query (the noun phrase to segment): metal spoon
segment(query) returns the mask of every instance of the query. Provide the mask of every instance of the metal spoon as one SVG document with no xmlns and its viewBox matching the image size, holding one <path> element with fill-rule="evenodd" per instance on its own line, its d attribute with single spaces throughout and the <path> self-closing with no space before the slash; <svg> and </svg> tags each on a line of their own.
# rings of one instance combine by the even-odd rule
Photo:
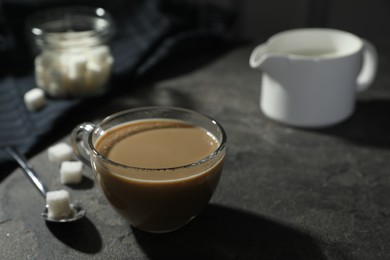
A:
<svg viewBox="0 0 390 260">
<path fill-rule="evenodd" d="M 48 191 L 47 187 L 40 181 L 37 174 L 25 157 L 14 148 L 10 146 L 4 147 L 8 153 L 15 159 L 22 168 L 24 173 L 35 187 L 40 193 L 46 201 L 46 195 Z M 80 205 L 70 204 L 70 206 L 73 212 L 69 217 L 60 219 L 48 218 L 48 204 L 46 207 L 40 215 L 47 221 L 54 222 L 62 222 L 60 223 L 68 222 L 72 222 L 80 219 L 85 216 L 85 211 Z"/>
</svg>

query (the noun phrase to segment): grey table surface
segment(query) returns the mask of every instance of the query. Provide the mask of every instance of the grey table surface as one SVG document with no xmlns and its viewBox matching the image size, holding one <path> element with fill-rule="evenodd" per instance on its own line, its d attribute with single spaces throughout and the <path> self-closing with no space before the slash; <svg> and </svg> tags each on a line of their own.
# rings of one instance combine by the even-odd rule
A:
<svg viewBox="0 0 390 260">
<path fill-rule="evenodd" d="M 223 174 L 217 189 L 208 206 L 196 219 L 182 229 L 166 234 L 150 234 L 134 229 L 114 212 L 98 189 L 91 170 L 85 166 L 81 185 L 67 186 L 60 184 L 58 167 L 48 161 L 47 149 L 31 156 L 30 161 L 51 189 L 69 189 L 73 201 L 79 202 L 87 209 L 87 218 L 77 223 L 63 225 L 46 223 L 39 217 L 45 202 L 24 176 L 20 169 L 16 169 L 0 182 L 0 259 L 362 259 L 390 259 L 390 43 L 378 42 L 379 60 L 379 70 L 376 80 L 370 89 L 358 95 L 355 113 L 343 123 L 326 129 L 313 130 L 293 128 L 276 123 L 266 118 L 259 110 L 260 72 L 249 68 L 248 59 L 255 43 L 235 48 L 208 62 L 200 63 L 191 69 L 183 69 L 188 63 L 195 62 L 184 57 L 170 66 L 165 66 L 163 76 L 157 81 L 146 81 L 119 95 L 112 95 L 83 114 L 79 121 L 94 121 L 103 116 L 123 109 L 148 105 L 168 105 L 190 108 L 207 114 L 218 120 L 224 127 L 228 136 L 228 153 Z M 58 141 L 69 142 L 69 135 L 64 134 Z M 69 127 L 75 127 L 76 120 L 71 122 Z"/>
</svg>

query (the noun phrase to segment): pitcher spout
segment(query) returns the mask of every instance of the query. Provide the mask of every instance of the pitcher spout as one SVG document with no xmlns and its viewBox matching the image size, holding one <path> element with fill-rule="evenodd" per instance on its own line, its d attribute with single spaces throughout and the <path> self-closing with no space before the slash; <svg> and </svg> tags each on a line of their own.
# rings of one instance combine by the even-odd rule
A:
<svg viewBox="0 0 390 260">
<path fill-rule="evenodd" d="M 251 52 L 249 63 L 250 64 L 251 68 L 257 69 L 261 67 L 261 66 L 267 58 L 268 56 L 268 49 L 266 44 L 262 44 L 258 46 Z"/>
<path fill-rule="evenodd" d="M 256 69 L 260 69 L 265 72 L 269 73 L 274 74 L 274 71 L 280 70 L 280 62 L 286 58 L 279 54 L 279 55 L 275 53 L 270 52 L 268 47 L 267 44 L 262 44 L 258 46 L 252 51 L 252 52 L 250 56 L 249 63 L 251 68 Z"/>
</svg>

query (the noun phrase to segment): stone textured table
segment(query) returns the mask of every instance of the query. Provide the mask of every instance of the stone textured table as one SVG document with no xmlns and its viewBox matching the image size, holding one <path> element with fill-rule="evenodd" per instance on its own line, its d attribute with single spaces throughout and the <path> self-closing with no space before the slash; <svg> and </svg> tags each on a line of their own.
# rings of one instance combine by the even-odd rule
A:
<svg viewBox="0 0 390 260">
<path fill-rule="evenodd" d="M 236 48 L 220 55 L 198 55 L 166 62 L 143 80 L 129 80 L 127 91 L 121 90 L 77 108 L 77 117 L 70 116 L 63 124 L 65 131 L 57 141 L 69 142 L 69 130 L 81 121 L 91 121 L 119 110 L 147 105 L 167 105 L 191 108 L 212 116 L 224 126 L 228 136 L 228 154 L 222 178 L 209 206 L 191 223 L 179 230 L 166 234 L 149 234 L 134 229 L 116 214 L 99 191 L 90 169 L 85 167 L 83 173 L 84 177 L 81 185 L 65 186 L 60 184 L 58 167 L 48 161 L 46 149 L 28 159 L 51 189 L 63 188 L 70 191 L 72 200 L 80 203 L 87 209 L 87 219 L 71 224 L 48 224 L 39 217 L 45 202 L 24 176 L 19 168 L 11 172 L 0 182 L 0 259 L 367 259 L 390 259 L 390 43 L 376 43 L 380 54 L 378 77 L 368 91 L 359 94 L 355 113 L 346 121 L 334 127 L 318 130 L 297 129 L 278 124 L 264 117 L 259 109 L 260 73 L 249 68 L 248 59 L 254 44 Z"/>
</svg>

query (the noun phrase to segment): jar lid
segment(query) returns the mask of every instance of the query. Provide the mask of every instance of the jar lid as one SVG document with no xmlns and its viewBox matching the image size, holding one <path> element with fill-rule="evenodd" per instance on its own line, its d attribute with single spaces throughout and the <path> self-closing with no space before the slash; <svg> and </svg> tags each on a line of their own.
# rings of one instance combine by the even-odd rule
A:
<svg viewBox="0 0 390 260">
<path fill-rule="evenodd" d="M 64 7 L 47 9 L 36 13 L 30 16 L 27 20 L 27 25 L 28 33 L 37 46 L 41 48 L 45 47 L 62 48 L 70 48 L 82 46 L 92 46 L 108 42 L 113 37 L 114 31 L 114 23 L 112 17 L 105 9 L 101 8 L 74 6 L 76 7 Z"/>
</svg>

